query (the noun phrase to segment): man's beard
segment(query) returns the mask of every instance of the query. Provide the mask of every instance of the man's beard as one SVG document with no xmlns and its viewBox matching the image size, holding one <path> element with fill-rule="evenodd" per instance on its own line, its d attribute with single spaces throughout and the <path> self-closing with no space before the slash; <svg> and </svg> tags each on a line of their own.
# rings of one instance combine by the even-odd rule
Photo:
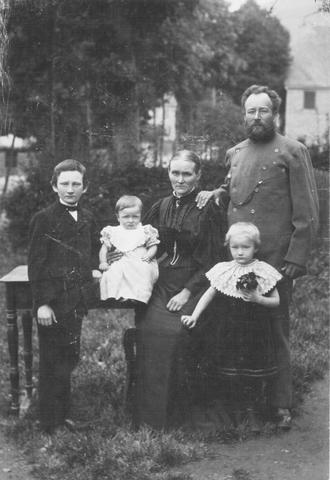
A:
<svg viewBox="0 0 330 480">
<path fill-rule="evenodd" d="M 273 138 L 276 131 L 276 127 L 275 123 L 272 118 L 271 120 L 265 122 L 260 120 L 254 120 L 249 123 L 245 120 L 245 126 L 247 135 L 252 141 L 257 143 L 260 142 L 267 142 Z"/>
</svg>

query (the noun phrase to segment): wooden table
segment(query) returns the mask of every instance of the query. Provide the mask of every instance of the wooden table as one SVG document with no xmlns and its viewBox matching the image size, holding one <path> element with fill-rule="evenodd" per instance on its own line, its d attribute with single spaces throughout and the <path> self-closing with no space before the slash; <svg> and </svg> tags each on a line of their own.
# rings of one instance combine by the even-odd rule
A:
<svg viewBox="0 0 330 480">
<path fill-rule="evenodd" d="M 32 299 L 30 286 L 28 280 L 27 265 L 20 265 L 0 279 L 6 286 L 6 307 L 7 329 L 7 334 L 10 364 L 11 403 L 10 408 L 12 413 L 18 415 L 19 411 L 19 380 L 18 357 L 18 337 L 17 310 L 22 310 L 21 318 L 22 322 L 24 343 L 25 385 L 27 396 L 31 398 L 32 394 L 32 361 L 33 357 L 32 348 L 32 316 L 31 312 L 32 304 Z"/>
<path fill-rule="evenodd" d="M 18 354 L 18 336 L 17 311 L 21 310 L 21 316 L 23 332 L 25 375 L 25 386 L 27 397 L 31 399 L 33 386 L 32 381 L 32 362 L 33 358 L 32 345 L 32 296 L 28 278 L 27 265 L 20 265 L 1 278 L 0 282 L 5 283 L 6 289 L 6 304 L 7 334 L 10 363 L 10 373 L 11 399 L 10 410 L 12 414 L 18 415 L 20 406 L 19 401 L 20 396 L 19 381 Z M 89 308 L 100 308 L 104 309 L 119 308 L 135 308 L 135 305 L 128 303 L 124 304 L 113 300 L 102 302 L 99 300 L 95 299 L 95 303 Z"/>
</svg>

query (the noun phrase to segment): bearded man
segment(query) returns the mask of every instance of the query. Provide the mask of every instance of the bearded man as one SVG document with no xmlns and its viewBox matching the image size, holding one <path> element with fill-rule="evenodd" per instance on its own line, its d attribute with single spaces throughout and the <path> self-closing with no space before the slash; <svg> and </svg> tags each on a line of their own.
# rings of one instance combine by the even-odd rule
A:
<svg viewBox="0 0 330 480">
<path fill-rule="evenodd" d="M 279 134 L 276 128 L 281 100 L 278 94 L 266 86 L 252 85 L 242 94 L 241 103 L 243 109 L 247 139 L 227 151 L 226 160 L 229 170 L 225 182 L 220 188 L 210 192 L 201 192 L 196 200 L 200 209 L 212 197 L 228 206 L 228 225 L 241 221 L 254 223 L 261 231 L 261 245 L 257 256 L 279 270 L 283 276 L 278 288 L 280 295 L 280 306 L 274 317 L 273 323 L 279 373 L 274 383 L 271 401 L 276 413 L 279 429 L 289 430 L 291 426 L 292 389 L 289 344 L 289 304 L 294 279 L 306 273 L 306 263 L 318 226 L 318 200 L 313 171 L 309 155 L 305 146 L 299 142 Z"/>
</svg>

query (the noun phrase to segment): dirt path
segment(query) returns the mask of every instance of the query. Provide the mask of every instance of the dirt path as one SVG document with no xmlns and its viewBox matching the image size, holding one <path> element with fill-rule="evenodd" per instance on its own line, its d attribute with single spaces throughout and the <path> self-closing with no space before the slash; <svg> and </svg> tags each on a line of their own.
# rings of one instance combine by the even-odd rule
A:
<svg viewBox="0 0 330 480">
<path fill-rule="evenodd" d="M 235 445 L 213 445 L 210 449 L 210 455 L 212 459 L 208 459 L 188 464 L 180 471 L 189 473 L 196 480 L 329 480 L 329 378 L 313 384 L 311 391 L 306 398 L 302 406 L 300 416 L 294 420 L 293 428 L 290 432 L 268 438 L 264 437 L 253 439 Z"/>
<path fill-rule="evenodd" d="M 31 473 L 32 466 L 28 465 L 23 457 L 24 456 L 19 455 L 14 446 L 8 444 L 4 437 L 3 433 L 0 427 L 0 480 L 33 480 L 33 477 Z"/>
<path fill-rule="evenodd" d="M 295 419 L 292 430 L 288 433 L 274 436 L 248 440 L 238 444 L 228 445 L 212 444 L 209 450 L 210 458 L 191 463 L 180 469 L 180 473 L 188 473 L 196 480 L 328 480 L 329 420 L 329 378 L 314 384 L 302 407 L 300 416 Z M 33 480 L 32 468 L 17 452 L 14 446 L 8 443 L 3 434 L 3 429 L 0 424 L 0 480 Z"/>
</svg>

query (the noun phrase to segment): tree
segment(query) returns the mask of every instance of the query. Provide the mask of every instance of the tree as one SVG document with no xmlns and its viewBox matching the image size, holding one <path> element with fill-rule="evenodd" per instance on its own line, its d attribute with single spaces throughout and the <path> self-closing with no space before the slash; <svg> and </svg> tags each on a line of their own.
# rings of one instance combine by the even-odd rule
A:
<svg viewBox="0 0 330 480">
<path fill-rule="evenodd" d="M 182 31 L 182 26 L 192 18 L 197 0 L 183 0 L 176 2 L 169 0 L 94 0 L 75 0 L 71 2 L 36 0 L 14 1 L 8 25 L 10 39 L 9 62 L 12 84 L 10 93 L 11 115 L 15 119 L 16 129 L 36 135 L 40 141 L 40 148 L 56 160 L 72 154 L 84 159 L 91 146 L 104 146 L 112 149 L 114 158 L 124 163 L 137 158 L 136 151 L 139 140 L 140 119 L 162 94 L 170 90 L 183 66 L 182 56 L 186 60 L 185 67 L 193 73 L 195 67 L 188 53 L 195 45 L 186 38 L 183 46 L 175 46 L 170 34 Z M 191 31 L 190 40 L 196 29 L 185 27 L 185 36 Z"/>
<path fill-rule="evenodd" d="M 61 0 L 14 0 L 8 27 L 10 35 L 9 63 L 12 81 L 11 97 L 12 113 L 17 128 L 39 137 L 40 148 L 56 161 L 64 156 L 75 155 L 84 158 L 92 147 L 105 147 L 111 150 L 113 163 L 126 163 L 137 158 L 141 120 L 147 118 L 149 109 L 153 108 L 167 92 L 173 92 L 178 100 L 185 125 L 189 128 L 193 121 L 194 104 L 203 97 L 206 88 L 231 78 L 234 62 L 232 45 L 234 36 L 227 5 L 224 0 L 97 0 L 74 0 L 68 3 Z"/>
<path fill-rule="evenodd" d="M 215 99 L 210 99 L 206 98 L 195 105 L 195 110 L 193 126 L 194 136 L 191 138 L 183 136 L 183 146 L 189 148 L 190 144 L 199 143 L 201 146 L 194 147 L 204 156 L 208 159 L 213 159 L 224 165 L 225 154 L 228 148 L 229 148 L 244 139 L 244 130 L 240 108 L 235 104 L 229 96 L 220 93 Z"/>
<path fill-rule="evenodd" d="M 328 13 L 330 13 L 330 0 L 322 0 L 321 2 L 321 6 L 318 8 L 322 11 Z"/>
<path fill-rule="evenodd" d="M 266 10 L 259 7 L 254 0 L 249 0 L 237 11 L 233 12 L 232 17 L 236 35 L 236 40 L 234 49 L 241 60 L 240 69 L 237 69 L 234 81 L 224 86 L 230 92 L 235 100 L 238 104 L 240 96 L 245 89 L 252 84 L 266 84 L 282 93 L 287 70 L 290 64 L 289 35 L 288 31 L 282 26 L 279 20 Z"/>
</svg>

